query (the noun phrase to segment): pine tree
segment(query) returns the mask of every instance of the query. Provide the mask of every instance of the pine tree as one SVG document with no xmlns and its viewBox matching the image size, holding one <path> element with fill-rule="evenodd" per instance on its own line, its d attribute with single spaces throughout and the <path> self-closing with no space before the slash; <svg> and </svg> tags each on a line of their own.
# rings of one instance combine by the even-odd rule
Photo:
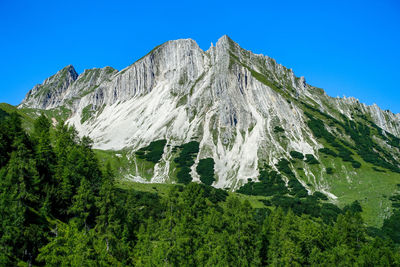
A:
<svg viewBox="0 0 400 267">
<path fill-rule="evenodd" d="M 51 145 L 50 134 L 50 121 L 42 114 L 34 123 L 33 138 L 35 142 L 35 154 L 36 164 L 39 175 L 39 179 L 40 189 L 37 193 L 41 198 L 42 205 L 41 210 L 44 215 L 53 214 L 55 213 L 52 203 L 56 201 L 56 182 L 54 178 L 55 166 L 56 165 L 55 154 Z"/>
<path fill-rule="evenodd" d="M 11 156 L 7 166 L 2 169 L 0 173 L 0 213 L 2 217 L 0 233 L 1 238 L 1 250 L 4 250 L 6 254 L 15 256 L 28 262 L 33 263 L 37 250 L 43 243 L 45 238 L 43 228 L 47 226 L 41 220 L 35 209 L 40 206 L 39 198 L 34 194 L 38 189 L 39 176 L 36 167 L 36 163 L 31 151 L 28 147 L 30 145 L 29 141 L 25 135 L 21 134 L 16 136 L 12 146 L 15 150 L 11 154 Z"/>
<path fill-rule="evenodd" d="M 225 213 L 226 219 L 228 223 L 228 229 L 229 237 L 227 241 L 230 254 L 228 260 L 231 265 L 245 266 L 258 265 L 260 262 L 258 250 L 259 245 L 257 236 L 255 234 L 258 226 L 254 221 L 251 207 L 248 201 L 241 203 L 239 199 L 235 197 L 229 197 L 227 200 L 227 205 Z"/>
<path fill-rule="evenodd" d="M 27 143 L 28 139 L 27 136 L 23 130 L 21 125 L 21 121 L 20 116 L 16 113 L 11 113 L 8 117 L 0 122 L 0 168 L 6 165 L 11 156 L 11 152 L 16 148 L 13 146 L 14 142 L 17 137 Z"/>
<path fill-rule="evenodd" d="M 301 266 L 305 260 L 301 252 L 301 248 L 297 242 L 298 227 L 296 217 L 290 209 L 287 214 L 284 214 L 282 210 L 279 209 L 271 220 L 270 231 L 270 243 L 268 251 L 268 259 L 269 263 L 275 266 L 277 265 L 288 266 Z"/>
<path fill-rule="evenodd" d="M 68 224 L 58 223 L 55 230 L 57 234 L 49 239 L 49 243 L 40 249 L 40 252 L 37 258 L 39 262 L 42 262 L 50 266 L 96 266 L 97 264 L 96 255 L 93 247 L 94 231 L 79 230 L 79 225 L 72 221 Z"/>
<path fill-rule="evenodd" d="M 348 211 L 343 215 L 339 215 L 337 221 L 334 226 L 332 232 L 333 236 L 333 240 L 334 240 L 336 244 L 344 244 L 358 251 L 361 247 L 363 242 L 365 242 L 365 227 L 362 219 L 360 213 L 355 213 Z"/>
<path fill-rule="evenodd" d="M 120 219 L 118 215 L 116 204 L 117 200 L 115 184 L 115 178 L 110 163 L 107 163 L 103 178 L 102 183 L 100 190 L 99 195 L 96 199 L 96 205 L 99 211 L 96 221 L 96 230 L 100 236 L 100 240 L 103 242 L 98 244 L 102 245 L 107 253 L 111 255 L 115 253 L 118 254 L 120 253 L 117 251 L 118 243 L 122 241 L 117 239 L 120 235 L 122 230 L 121 227 L 121 223 Z"/>
</svg>

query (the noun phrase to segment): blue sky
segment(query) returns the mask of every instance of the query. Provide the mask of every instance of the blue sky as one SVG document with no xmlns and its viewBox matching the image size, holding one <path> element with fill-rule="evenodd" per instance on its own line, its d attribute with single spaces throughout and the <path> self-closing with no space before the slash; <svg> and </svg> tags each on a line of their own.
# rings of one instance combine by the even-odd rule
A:
<svg viewBox="0 0 400 267">
<path fill-rule="evenodd" d="M 272 57 L 285 66 L 293 69 L 297 76 L 305 76 L 307 82 L 324 89 L 332 96 L 353 96 L 368 104 L 377 103 L 382 109 L 389 109 L 396 113 L 400 113 L 400 76 L 399 72 L 400 52 L 400 2 L 395 0 L 365 1 L 236 1 L 73 1 L 26 1 L 0 0 L 0 101 L 18 105 L 31 87 L 71 63 L 79 73 L 88 68 L 110 66 L 120 70 L 131 64 L 157 45 L 171 39 L 191 38 L 197 41 L 201 48 L 206 49 L 225 33 L 246 49 Z"/>
</svg>

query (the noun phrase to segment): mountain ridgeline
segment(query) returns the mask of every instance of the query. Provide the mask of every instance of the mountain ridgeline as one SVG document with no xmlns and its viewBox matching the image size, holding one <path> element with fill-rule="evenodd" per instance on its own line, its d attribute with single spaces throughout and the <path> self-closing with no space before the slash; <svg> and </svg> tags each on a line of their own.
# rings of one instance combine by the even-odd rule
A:
<svg viewBox="0 0 400 267">
<path fill-rule="evenodd" d="M 363 208 L 363 216 L 369 225 L 380 226 L 392 213 L 392 202 L 389 198 L 397 192 L 400 181 L 400 115 L 381 110 L 377 105 L 368 106 L 353 98 L 331 98 L 321 89 L 307 84 L 304 77 L 296 77 L 292 70 L 277 63 L 274 59 L 245 50 L 227 36 L 223 36 L 205 52 L 194 41 L 189 39 L 169 41 L 155 48 L 133 64 L 120 71 L 109 67 L 87 70 L 78 75 L 72 66 L 68 66 L 32 89 L 18 107 L 20 112 L 33 116 L 44 113 L 55 122 L 64 121 L 75 128 L 80 136 L 89 136 L 99 154 L 116 162 L 118 177 L 144 183 L 178 183 L 201 182 L 214 187 L 265 197 L 293 197 L 301 200 L 316 193 L 325 195 L 328 202 L 343 206 L 358 200 Z"/>
</svg>

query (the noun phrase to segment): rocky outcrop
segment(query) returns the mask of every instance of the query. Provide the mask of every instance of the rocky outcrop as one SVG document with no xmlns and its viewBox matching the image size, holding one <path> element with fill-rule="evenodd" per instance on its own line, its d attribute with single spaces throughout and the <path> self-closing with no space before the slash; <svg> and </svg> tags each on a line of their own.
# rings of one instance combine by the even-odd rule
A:
<svg viewBox="0 0 400 267">
<path fill-rule="evenodd" d="M 36 85 L 33 89 L 29 91 L 19 107 L 27 107 L 41 109 L 47 109 L 52 107 L 56 107 L 62 104 L 62 100 L 63 100 L 70 86 L 78 77 L 77 73 L 72 65 L 68 65 L 54 75 L 46 79 L 42 84 Z"/>
</svg>

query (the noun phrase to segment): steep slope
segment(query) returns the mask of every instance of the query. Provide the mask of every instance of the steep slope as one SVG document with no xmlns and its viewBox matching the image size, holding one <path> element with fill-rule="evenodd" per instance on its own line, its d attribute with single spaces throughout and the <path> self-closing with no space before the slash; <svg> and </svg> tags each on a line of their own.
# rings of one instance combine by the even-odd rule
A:
<svg viewBox="0 0 400 267">
<path fill-rule="evenodd" d="M 237 189 L 250 180 L 259 181 L 260 170 L 271 168 L 281 173 L 289 187 L 294 178 L 307 192 L 322 191 L 339 204 L 362 198 L 363 204 L 372 219 L 380 222 L 389 212 L 390 202 L 385 196 L 390 195 L 400 181 L 399 169 L 400 147 L 400 115 L 381 110 L 377 105 L 368 106 L 353 98 L 334 98 L 327 96 L 323 90 L 307 84 L 303 77 L 296 77 L 291 69 L 286 68 L 267 56 L 257 55 L 243 49 L 228 37 L 223 35 L 209 50 L 204 51 L 191 39 L 171 41 L 164 43 L 130 66 L 119 72 L 110 68 L 87 70 L 78 77 L 70 65 L 30 91 L 19 107 L 24 109 L 31 108 L 43 110 L 51 115 L 54 110 L 63 113 L 69 124 L 74 125 L 81 135 L 87 135 L 93 138 L 96 149 L 118 151 L 118 157 L 124 157 L 125 165 L 121 166 L 121 173 L 137 181 L 146 182 L 175 182 L 178 171 L 184 168 L 175 162 L 184 148 L 180 145 L 195 141 L 199 143 L 198 153 L 192 153 L 194 163 L 189 166 L 190 174 L 194 181 L 199 181 L 200 177 L 196 169 L 201 159 L 212 158 L 215 163 L 215 187 Z M 133 152 L 145 147 L 155 140 L 166 140 L 166 145 L 161 153 L 161 159 L 150 163 Z M 375 187 L 371 194 L 370 187 Z"/>
</svg>

